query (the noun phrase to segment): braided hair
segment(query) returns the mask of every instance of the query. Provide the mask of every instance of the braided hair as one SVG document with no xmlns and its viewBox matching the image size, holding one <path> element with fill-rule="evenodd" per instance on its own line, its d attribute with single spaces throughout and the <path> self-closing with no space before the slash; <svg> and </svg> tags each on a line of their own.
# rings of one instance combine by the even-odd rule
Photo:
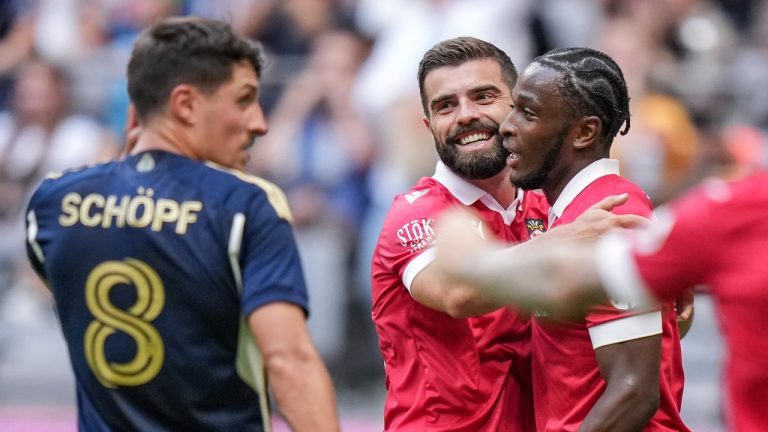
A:
<svg viewBox="0 0 768 432">
<path fill-rule="evenodd" d="M 561 73 L 561 78 L 558 83 L 558 87 L 566 101 L 574 111 L 575 116 L 596 115 L 604 125 L 600 142 L 606 144 L 609 149 L 613 139 L 621 129 L 622 124 L 627 123 L 620 133 L 624 135 L 629 131 L 630 125 L 629 98 L 625 80 L 620 68 L 611 57 L 599 51 L 588 48 L 557 48 L 537 57 L 532 62 L 555 70 Z"/>
</svg>

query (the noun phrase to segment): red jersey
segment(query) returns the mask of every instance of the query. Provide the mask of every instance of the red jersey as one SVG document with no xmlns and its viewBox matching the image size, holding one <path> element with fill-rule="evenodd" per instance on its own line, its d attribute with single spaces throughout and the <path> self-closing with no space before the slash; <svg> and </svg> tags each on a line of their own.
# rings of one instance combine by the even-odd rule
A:
<svg viewBox="0 0 768 432">
<path fill-rule="evenodd" d="M 413 278 L 433 260 L 436 221 L 444 210 L 458 206 L 469 207 L 479 214 L 478 233 L 488 230 L 501 239 L 510 242 L 525 241 L 545 229 L 546 202 L 541 194 L 519 191 L 518 197 L 508 209 L 504 209 L 487 193 L 459 177 L 440 162 L 433 177 L 420 180 L 408 193 L 396 197 L 384 223 L 372 262 L 372 316 L 379 338 L 380 350 L 385 362 L 387 394 L 384 415 L 385 431 L 533 431 L 533 414 L 530 374 L 529 320 L 506 308 L 477 317 L 455 319 L 447 314 L 431 309 L 414 300 L 409 291 Z"/>
<path fill-rule="evenodd" d="M 660 211 L 658 221 L 642 235 L 620 235 L 610 236 L 601 241 L 597 249 L 601 273 L 606 289 L 621 297 L 641 299 L 646 288 L 660 298 L 670 298 L 679 293 L 680 287 L 702 284 L 708 286 L 716 299 L 722 329 L 728 348 L 726 369 L 729 397 L 728 416 L 732 431 L 763 431 L 768 425 L 768 339 L 766 335 L 768 303 L 768 264 L 762 258 L 768 251 L 768 175 L 763 172 L 732 182 L 710 181 Z M 611 268 L 622 264 L 635 276 L 618 278 Z"/>
<path fill-rule="evenodd" d="M 557 320 L 537 315 L 532 327 L 533 377 L 537 430 L 542 431 L 576 431 L 605 390 L 606 384 L 600 373 L 594 350 L 600 347 L 662 333 L 660 384 L 660 407 L 644 430 L 649 431 L 688 431 L 679 414 L 682 399 L 683 375 L 681 351 L 675 311 L 671 303 L 652 309 L 630 308 L 628 304 L 606 303 L 592 308 L 581 320 Z M 613 211 L 618 214 L 635 214 L 647 217 L 652 215 L 652 205 L 644 192 L 637 186 L 618 175 L 618 160 L 603 159 L 593 163 L 577 174 L 568 184 L 552 207 L 549 216 L 553 226 L 570 223 L 593 205 L 608 196 L 629 193 L 628 202 Z"/>
</svg>

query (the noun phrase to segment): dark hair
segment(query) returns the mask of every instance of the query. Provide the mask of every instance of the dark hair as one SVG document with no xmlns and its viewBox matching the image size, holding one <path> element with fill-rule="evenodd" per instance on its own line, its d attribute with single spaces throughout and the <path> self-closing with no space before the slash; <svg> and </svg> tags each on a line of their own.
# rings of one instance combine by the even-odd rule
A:
<svg viewBox="0 0 768 432">
<path fill-rule="evenodd" d="M 518 75 L 516 68 L 507 54 L 491 43 L 472 37 L 459 37 L 445 40 L 435 45 L 425 53 L 419 65 L 418 74 L 419 90 L 425 115 L 428 115 L 428 106 L 424 90 L 424 83 L 427 75 L 434 69 L 449 66 L 459 66 L 472 60 L 491 59 L 498 63 L 502 71 L 504 82 L 511 88 L 515 85 Z"/>
<path fill-rule="evenodd" d="M 627 123 L 620 134 L 624 135 L 629 131 L 630 125 L 629 98 L 626 84 L 622 71 L 612 58 L 606 54 L 590 48 L 557 48 L 535 58 L 532 62 L 555 70 L 561 73 L 562 77 L 558 84 L 564 98 L 573 109 L 576 116 L 594 115 L 600 118 L 604 126 L 600 141 L 609 147 L 622 125 Z"/>
<path fill-rule="evenodd" d="M 261 49 L 254 43 L 235 35 L 231 27 L 224 22 L 196 17 L 170 17 L 162 20 L 143 31 L 134 45 L 128 68 L 128 92 L 140 119 L 144 120 L 165 105 L 173 88 L 184 82 L 198 87 L 205 92 L 212 92 L 230 78 L 235 64 L 242 61 L 248 61 L 253 67 L 258 77 L 261 73 L 262 61 Z"/>
</svg>

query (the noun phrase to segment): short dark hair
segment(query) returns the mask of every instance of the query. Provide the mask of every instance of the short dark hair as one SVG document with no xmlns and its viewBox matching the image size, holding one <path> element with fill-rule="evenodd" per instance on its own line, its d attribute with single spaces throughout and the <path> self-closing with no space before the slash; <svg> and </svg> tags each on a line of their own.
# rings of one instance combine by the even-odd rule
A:
<svg viewBox="0 0 768 432">
<path fill-rule="evenodd" d="M 262 61 L 262 52 L 258 45 L 234 34 L 231 26 L 224 22 L 197 17 L 171 17 L 162 20 L 142 32 L 134 45 L 128 68 L 128 92 L 140 119 L 144 120 L 165 105 L 173 88 L 184 82 L 198 87 L 205 92 L 211 92 L 231 78 L 234 65 L 242 61 L 248 61 L 253 67 L 257 76 L 261 75 Z"/>
<path fill-rule="evenodd" d="M 629 131 L 630 122 L 629 98 L 626 83 L 621 69 L 611 57 L 604 53 L 590 48 L 557 48 L 533 59 L 532 63 L 548 67 L 561 73 L 562 78 L 557 84 L 564 98 L 574 111 L 574 115 L 579 116 L 594 115 L 601 119 L 604 126 L 600 142 L 610 147 L 613 139 L 621 129 L 622 124 L 627 124 L 621 132 L 623 136 Z"/>
<path fill-rule="evenodd" d="M 503 50 L 488 42 L 472 37 L 458 37 L 451 39 L 445 40 L 435 45 L 425 53 L 419 65 L 418 74 L 419 90 L 425 115 L 428 115 L 428 104 L 424 89 L 424 83 L 427 75 L 434 69 L 449 66 L 459 66 L 472 60 L 491 59 L 498 63 L 502 72 L 504 81 L 510 89 L 514 87 L 518 76 L 517 70 L 510 58 Z"/>
</svg>

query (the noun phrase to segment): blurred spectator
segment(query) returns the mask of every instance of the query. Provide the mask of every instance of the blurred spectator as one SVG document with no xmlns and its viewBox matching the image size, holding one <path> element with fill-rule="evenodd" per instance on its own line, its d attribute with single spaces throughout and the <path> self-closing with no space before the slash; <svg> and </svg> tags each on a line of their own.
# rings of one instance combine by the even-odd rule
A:
<svg viewBox="0 0 768 432">
<path fill-rule="evenodd" d="M 630 97 L 631 127 L 627 135 L 617 137 L 612 148 L 611 156 L 620 160 L 622 175 L 641 186 L 656 205 L 678 192 L 683 184 L 687 183 L 700 151 L 698 132 L 685 106 L 676 98 L 659 90 L 655 85 L 652 67 L 671 62 L 669 54 L 660 44 L 661 39 L 652 37 L 653 32 L 644 30 L 644 22 L 624 17 L 608 19 L 604 25 L 596 46 L 612 56 L 623 70 Z"/>
<path fill-rule="evenodd" d="M 9 288 L 18 276 L 18 263 L 23 262 L 24 247 L 23 210 L 26 199 L 32 188 L 48 173 L 81 166 L 93 162 L 107 160 L 116 154 L 116 139 L 91 118 L 70 112 L 68 107 L 69 91 L 67 78 L 61 69 L 40 59 L 32 59 L 19 68 L 13 90 L 12 109 L 0 112 L 0 260 L 3 270 L 0 288 Z"/>
<path fill-rule="evenodd" d="M 752 126 L 744 124 L 735 124 L 723 128 L 720 134 L 720 138 L 725 151 L 729 158 L 732 166 L 737 175 L 744 175 L 759 169 L 765 169 L 768 165 L 768 142 L 764 133 L 758 129 Z"/>
<path fill-rule="evenodd" d="M 107 125 L 114 133 L 119 135 L 123 130 L 127 119 L 126 115 L 129 102 L 127 91 L 126 70 L 132 44 L 140 31 L 161 18 L 177 14 L 182 11 L 182 2 L 175 0 L 99 0 L 103 2 L 105 18 L 109 24 L 110 38 L 106 48 L 106 57 L 111 67 L 111 71 L 108 82 L 103 83 L 108 93 L 105 108 L 101 114 L 101 121 Z"/>
<path fill-rule="evenodd" d="M 3 0 L 0 4 L 0 109 L 5 109 L 8 105 L 14 69 L 32 53 L 35 27 L 35 20 L 31 10 L 31 2 L 23 0 Z"/>
<path fill-rule="evenodd" d="M 282 186 L 286 193 L 293 213 L 296 236 L 304 267 L 313 310 L 308 322 L 311 335 L 324 359 L 331 365 L 337 365 L 343 351 L 350 289 L 349 268 L 360 222 L 367 206 L 365 180 L 373 153 L 372 137 L 351 103 L 352 84 L 368 50 L 368 43 L 358 35 L 346 30 L 329 30 L 315 37 L 312 54 L 306 66 L 286 88 L 269 119 L 270 131 L 254 149 L 254 171 L 268 176 Z"/>
<path fill-rule="evenodd" d="M 349 27 L 349 6 L 338 0 L 257 0 L 249 2 L 249 7 L 245 8 L 241 16 L 233 17 L 234 23 L 241 33 L 261 42 L 267 52 L 268 60 L 260 92 L 260 101 L 266 112 L 270 113 L 277 102 L 284 87 L 292 81 L 298 71 L 302 70 L 312 50 L 314 42 L 329 30 L 341 27 Z"/>
</svg>

